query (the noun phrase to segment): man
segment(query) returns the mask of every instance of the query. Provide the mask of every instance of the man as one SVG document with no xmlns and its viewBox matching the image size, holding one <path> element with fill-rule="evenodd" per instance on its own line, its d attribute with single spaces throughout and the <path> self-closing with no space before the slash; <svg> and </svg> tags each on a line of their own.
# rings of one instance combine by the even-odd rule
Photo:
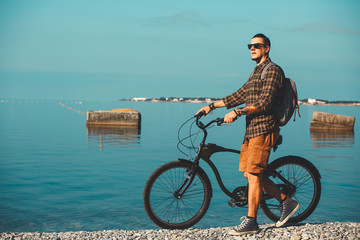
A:
<svg viewBox="0 0 360 240">
<path fill-rule="evenodd" d="M 246 83 L 237 91 L 219 101 L 213 103 L 208 106 L 202 107 L 198 112 L 204 111 L 205 115 L 216 108 L 227 107 L 227 109 L 235 107 L 245 103 L 245 108 L 237 108 L 225 115 L 224 121 L 228 123 L 234 122 L 239 115 L 246 115 L 246 131 L 244 141 L 241 150 L 239 171 L 243 171 L 248 181 L 248 214 L 240 225 L 231 230 L 228 234 L 235 235 L 241 235 L 253 233 L 258 233 L 259 229 L 256 218 L 263 191 L 263 190 L 278 200 L 282 205 L 282 214 L 280 220 L 276 223 L 276 227 L 279 227 L 286 223 L 299 207 L 299 204 L 281 192 L 273 182 L 263 175 L 265 169 L 267 165 L 271 149 L 276 142 L 279 135 L 280 129 L 274 118 L 273 106 L 281 95 L 282 85 L 284 75 L 281 68 L 276 65 L 269 67 L 266 72 L 263 80 L 260 79 L 263 69 L 272 61 L 269 57 L 270 45 L 270 41 L 264 34 L 256 34 L 252 39 L 248 47 L 250 51 L 252 60 L 258 64 Z"/>
</svg>

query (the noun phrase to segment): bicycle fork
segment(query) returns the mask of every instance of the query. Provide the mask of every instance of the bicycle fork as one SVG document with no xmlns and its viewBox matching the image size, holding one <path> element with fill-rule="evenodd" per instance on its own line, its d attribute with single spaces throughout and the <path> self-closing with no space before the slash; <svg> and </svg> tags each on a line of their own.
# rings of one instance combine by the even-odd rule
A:
<svg viewBox="0 0 360 240">
<path fill-rule="evenodd" d="M 174 193 L 175 198 L 180 199 L 181 199 L 184 194 L 190 186 L 192 183 L 195 177 L 197 168 L 199 167 L 199 161 L 203 152 L 203 148 L 205 145 L 206 144 L 202 143 L 200 145 L 194 161 L 193 162 L 194 164 L 192 168 L 188 170 L 187 174 L 184 174 L 185 179 L 181 186 L 177 189 Z M 179 159 L 179 160 L 183 160 L 188 161 L 184 159 Z"/>
<path fill-rule="evenodd" d="M 180 199 L 181 199 L 184 194 L 190 186 L 194 180 L 195 174 L 194 174 L 190 172 L 194 172 L 193 168 L 188 174 L 184 174 L 185 179 L 181 186 L 180 185 L 179 189 L 174 192 L 174 194 L 175 198 Z"/>
<path fill-rule="evenodd" d="M 198 166 L 199 157 L 197 156 L 194 162 L 194 164 L 192 168 L 186 171 L 188 172 L 184 174 L 185 179 L 181 185 L 174 193 L 174 197 L 178 199 L 181 199 L 185 193 L 191 185 L 194 179 L 196 174 L 196 170 Z M 179 160 L 181 160 L 180 158 Z"/>
</svg>

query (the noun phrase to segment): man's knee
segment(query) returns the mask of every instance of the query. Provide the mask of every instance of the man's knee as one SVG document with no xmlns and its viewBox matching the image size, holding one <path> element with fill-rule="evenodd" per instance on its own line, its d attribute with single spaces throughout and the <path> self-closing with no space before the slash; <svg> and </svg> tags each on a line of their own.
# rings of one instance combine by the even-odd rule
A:
<svg viewBox="0 0 360 240">
<path fill-rule="evenodd" d="M 245 172 L 244 175 L 248 180 L 249 184 L 251 182 L 255 183 L 257 182 L 261 182 L 262 176 L 262 174 L 260 173 L 255 173 Z M 245 175 L 246 173 L 246 177 Z"/>
</svg>

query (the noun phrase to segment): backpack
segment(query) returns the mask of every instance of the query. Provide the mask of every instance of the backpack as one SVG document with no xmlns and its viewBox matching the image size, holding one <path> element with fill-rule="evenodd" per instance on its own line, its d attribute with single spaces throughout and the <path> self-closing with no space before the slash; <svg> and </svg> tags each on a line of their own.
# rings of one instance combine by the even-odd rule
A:
<svg viewBox="0 0 360 240">
<path fill-rule="evenodd" d="M 279 103 L 274 105 L 274 115 L 276 122 L 280 125 L 278 126 L 283 126 L 287 124 L 287 123 L 291 118 L 295 110 L 298 109 L 299 118 L 300 116 L 301 118 L 299 109 L 297 91 L 295 82 L 291 79 L 285 77 L 284 79 L 282 91 L 283 95 Z M 270 62 L 264 69 L 262 72 L 261 77 L 260 79 L 263 81 L 265 77 L 265 74 L 268 68 L 276 64 L 272 62 Z M 294 116 L 294 122 L 295 120 L 296 113 Z"/>
</svg>

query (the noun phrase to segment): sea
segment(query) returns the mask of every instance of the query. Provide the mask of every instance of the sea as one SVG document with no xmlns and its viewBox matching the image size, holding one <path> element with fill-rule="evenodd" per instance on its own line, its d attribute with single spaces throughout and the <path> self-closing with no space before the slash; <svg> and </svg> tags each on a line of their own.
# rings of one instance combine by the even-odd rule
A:
<svg viewBox="0 0 360 240">
<path fill-rule="evenodd" d="M 148 229 L 159 229 L 146 215 L 142 201 L 144 185 L 152 172 L 162 164 L 182 158 L 188 158 L 177 148 L 178 140 L 189 135 L 191 126 L 193 132 L 197 132 L 196 127 L 189 122 L 179 131 L 180 126 L 195 115 L 193 114 L 206 103 L 141 102 L 109 101 L 61 101 L 67 108 L 52 100 L 2 99 L 0 106 L 0 232 L 34 232 L 95 231 L 121 229 L 127 230 Z M 360 107 L 344 106 L 302 106 L 300 108 L 301 118 L 298 116 L 281 129 L 283 140 L 277 151 L 271 153 L 270 161 L 286 155 L 295 155 L 303 157 L 312 162 L 320 171 L 322 187 L 321 199 L 315 211 L 304 222 L 315 222 L 344 221 L 360 222 L 360 148 L 359 127 Z M 201 228 L 233 226 L 240 223 L 239 217 L 247 215 L 247 208 L 230 208 L 227 204 L 230 198 L 221 191 L 208 167 L 204 163 L 200 165 L 209 175 L 214 191 L 210 207 L 204 218 L 193 227 Z M 86 127 L 86 115 L 80 114 L 92 110 L 111 110 L 120 108 L 130 108 L 141 112 L 141 126 L 132 128 Z M 315 111 L 326 112 L 356 117 L 354 131 L 346 132 L 323 131 L 317 132 L 310 131 L 310 122 Z M 208 142 L 239 150 L 244 136 L 245 124 L 244 117 L 229 125 L 212 127 L 209 131 Z M 213 160 L 229 190 L 246 184 L 245 178 L 238 170 L 238 154 L 215 154 Z M 223 117 L 228 110 L 218 109 L 202 119 L 204 123 L 218 117 Z M 263 224 L 272 222 L 259 210 L 258 223 Z M 195 145 L 202 137 L 194 134 L 195 140 L 189 143 Z"/>
</svg>

